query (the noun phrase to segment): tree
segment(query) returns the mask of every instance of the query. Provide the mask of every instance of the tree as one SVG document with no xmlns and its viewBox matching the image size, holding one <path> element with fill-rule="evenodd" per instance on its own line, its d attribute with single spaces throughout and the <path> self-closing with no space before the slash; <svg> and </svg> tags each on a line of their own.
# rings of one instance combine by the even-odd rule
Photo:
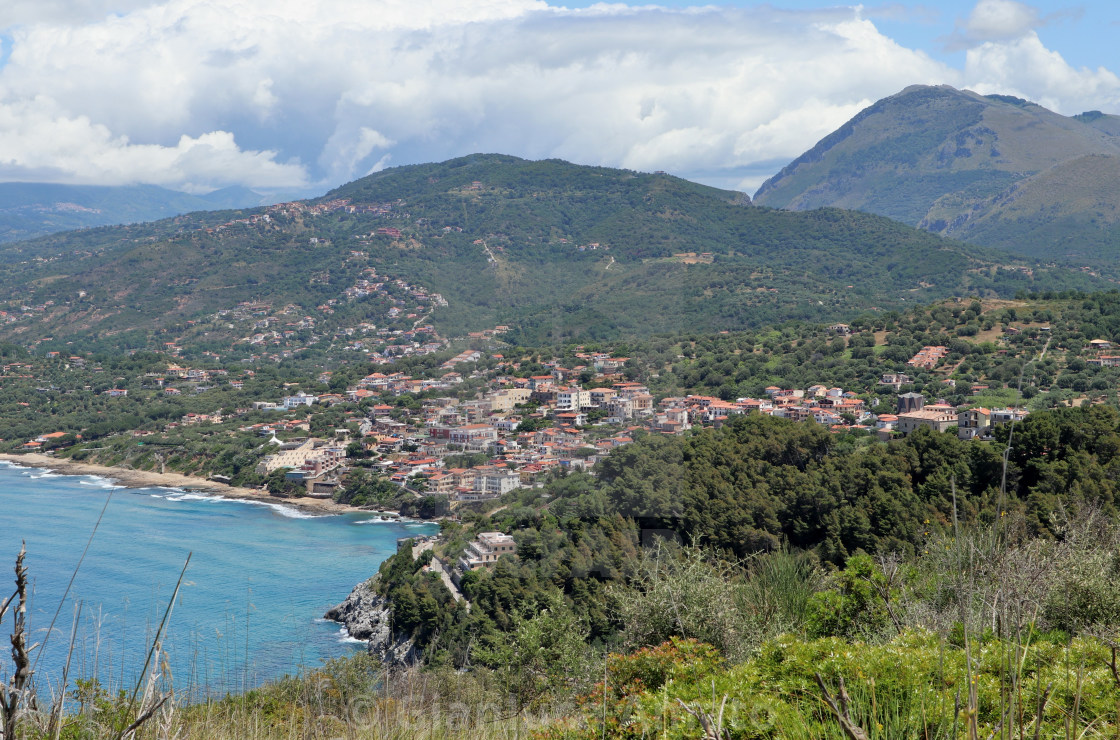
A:
<svg viewBox="0 0 1120 740">
<path fill-rule="evenodd" d="M 736 564 L 722 561 L 711 553 L 692 547 L 680 548 L 661 542 L 657 547 L 647 549 L 639 561 L 630 566 L 636 574 L 633 588 L 613 583 L 607 590 L 622 623 L 627 646 L 633 648 L 653 646 L 675 637 L 699 640 L 716 646 L 730 659 L 742 659 L 760 642 L 764 626 L 759 623 L 757 611 L 749 602 L 748 592 L 737 576 L 739 569 Z"/>
<path fill-rule="evenodd" d="M 516 711 L 535 706 L 554 692 L 563 689 L 569 690 L 587 674 L 586 666 L 588 658 L 587 627 L 569 608 L 560 592 L 553 589 L 543 594 L 536 603 L 525 604 L 512 618 L 512 629 L 506 634 L 487 634 L 472 651 L 473 660 L 492 668 Z"/>
<path fill-rule="evenodd" d="M 305 495 L 306 490 L 301 482 L 290 480 L 286 477 L 288 472 L 290 472 L 290 468 L 281 468 L 269 474 L 265 479 L 265 487 L 269 491 L 270 495 L 285 498 L 299 497 Z"/>
<path fill-rule="evenodd" d="M 364 469 L 356 469 L 351 471 L 345 483 L 335 494 L 335 501 L 354 506 L 362 506 L 374 504 L 385 505 L 391 501 L 401 491 L 400 487 L 385 478 L 377 476 Z"/>
<path fill-rule="evenodd" d="M 532 432 L 551 427 L 553 425 L 552 421 L 539 417 L 526 416 L 522 418 L 518 425 L 518 431 L 525 432 Z"/>
</svg>

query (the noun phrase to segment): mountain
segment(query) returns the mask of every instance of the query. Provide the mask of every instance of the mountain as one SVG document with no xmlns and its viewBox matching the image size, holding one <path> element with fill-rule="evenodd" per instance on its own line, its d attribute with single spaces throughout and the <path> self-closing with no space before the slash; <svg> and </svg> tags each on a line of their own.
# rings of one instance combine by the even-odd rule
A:
<svg viewBox="0 0 1120 740">
<path fill-rule="evenodd" d="M 62 231 L 108 225 L 151 221 L 188 212 L 258 206 L 271 202 L 269 196 L 239 187 L 231 187 L 198 196 L 149 185 L 109 187 L 105 186 L 84 186 L 32 183 L 0 183 L 0 243 L 24 240 Z"/>
<path fill-rule="evenodd" d="M 1044 259 L 1062 257 L 1099 265 L 1112 262 L 1120 241 L 1120 117 L 1093 111 L 1068 118 L 1022 99 L 1000 95 L 982 95 L 945 86 L 913 86 L 871 105 L 766 182 L 754 196 L 757 204 L 801 211 L 826 206 L 854 209 L 879 214 L 946 236 Z"/>
<path fill-rule="evenodd" d="M 475 155 L 446 162 L 389 169 L 334 190 L 322 198 L 248 210 L 196 213 L 156 222 L 61 234 L 0 248 L 0 328 L 0 337 L 28 343 L 41 336 L 103 348 L 150 346 L 152 342 L 210 347 L 227 353 L 240 337 L 226 318 L 244 302 L 266 303 L 290 317 L 268 330 L 286 334 L 314 325 L 309 341 L 381 327 L 429 322 L 446 337 L 507 324 L 514 339 L 538 344 L 577 337 L 591 339 L 684 330 L 721 331 L 792 319 L 831 321 L 874 308 L 903 307 L 957 295 L 1011 295 L 1019 290 L 1105 287 L 1105 282 L 1067 268 L 1036 266 L 1003 253 L 954 242 L 878 216 L 835 209 L 798 213 L 753 207 L 742 194 L 710 188 L 669 176 L 496 155 Z M 430 315 L 407 302 L 431 292 L 441 296 Z"/>
</svg>

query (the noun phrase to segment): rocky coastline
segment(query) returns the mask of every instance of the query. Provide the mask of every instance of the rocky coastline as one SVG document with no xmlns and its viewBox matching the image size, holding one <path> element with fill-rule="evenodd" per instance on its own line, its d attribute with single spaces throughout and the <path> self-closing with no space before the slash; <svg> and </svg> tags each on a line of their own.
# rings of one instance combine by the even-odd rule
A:
<svg viewBox="0 0 1120 740">
<path fill-rule="evenodd" d="M 342 624 L 351 638 L 368 641 L 367 652 L 388 667 L 401 668 L 417 664 L 420 659 L 419 651 L 410 636 L 394 632 L 391 627 L 392 622 L 391 603 L 376 592 L 377 575 L 369 580 L 357 585 L 343 602 L 331 608 L 324 614 L 324 618 Z"/>
</svg>

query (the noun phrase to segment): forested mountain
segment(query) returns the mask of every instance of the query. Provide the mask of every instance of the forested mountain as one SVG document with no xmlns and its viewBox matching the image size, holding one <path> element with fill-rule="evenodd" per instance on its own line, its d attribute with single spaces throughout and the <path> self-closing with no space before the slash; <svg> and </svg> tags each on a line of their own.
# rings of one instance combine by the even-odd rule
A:
<svg viewBox="0 0 1120 740">
<path fill-rule="evenodd" d="M 1102 280 L 1061 267 L 1031 265 L 1002 253 L 956 243 L 877 216 L 832 209 L 795 213 L 753 207 L 743 194 L 713 189 L 669 176 L 477 154 L 443 163 L 389 169 L 340 188 L 319 199 L 250 210 L 198 213 L 152 223 L 63 234 L 10 246 L 0 253 L 0 288 L 9 298 L 0 335 L 20 341 L 44 335 L 116 347 L 189 340 L 193 327 L 249 300 L 292 306 L 292 313 L 325 324 L 366 269 L 439 293 L 448 304 L 429 317 L 439 332 L 452 336 L 505 323 L 517 341 L 558 341 L 571 337 L 599 338 L 685 329 L 728 330 L 789 319 L 832 320 L 871 308 L 908 306 L 954 295 L 1010 295 L 1020 290 L 1101 287 Z M 209 343 L 231 340 L 220 321 L 206 328 Z M 367 321 L 381 323 L 384 314 L 370 312 Z"/>
<path fill-rule="evenodd" d="M 796 210 L 833 206 L 877 213 L 943 235 L 1039 258 L 1065 257 L 1091 263 L 1109 263 L 1120 240 L 1120 118 L 1094 111 L 1067 118 L 1028 101 L 1004 95 L 982 95 L 949 87 L 912 86 L 867 108 L 767 181 L 755 195 L 758 204 Z"/>
<path fill-rule="evenodd" d="M 0 183 L 0 242 L 13 242 L 76 229 L 149 221 L 189 212 L 259 206 L 273 201 L 267 196 L 242 187 L 230 187 L 202 195 L 195 195 L 150 185 L 122 186 L 83 186 L 40 183 Z"/>
</svg>

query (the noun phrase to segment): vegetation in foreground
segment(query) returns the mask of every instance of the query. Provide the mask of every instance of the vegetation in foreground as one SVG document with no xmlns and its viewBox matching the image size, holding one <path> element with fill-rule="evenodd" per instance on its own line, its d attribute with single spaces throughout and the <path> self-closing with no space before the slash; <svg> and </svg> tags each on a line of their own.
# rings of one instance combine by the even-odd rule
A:
<svg viewBox="0 0 1120 740">
<path fill-rule="evenodd" d="M 179 706 L 155 673 L 136 701 L 126 691 L 112 697 L 94 682 L 77 681 L 52 728 L 52 703 L 44 696 L 36 706 L 20 700 L 11 737 L 116 738 L 525 738 L 568 740 L 600 738 L 973 738 L 982 737 L 1107 738 L 1120 730 L 1117 648 L 1120 635 L 1120 594 L 1114 586 L 1120 571 L 1120 529 L 1111 518 L 1086 508 L 1050 538 L 1030 537 L 1021 517 L 1004 517 L 995 525 L 956 529 L 930 538 L 927 548 L 912 557 L 855 555 L 841 568 L 823 568 L 811 555 L 781 550 L 733 562 L 708 550 L 659 542 L 638 554 L 631 566 L 644 572 L 642 584 L 608 589 L 607 608 L 620 630 L 616 640 L 588 642 L 587 627 L 556 592 L 520 611 L 501 640 L 480 640 L 470 650 L 477 662 L 465 671 L 434 664 L 389 671 L 364 655 L 328 663 L 321 668 L 235 696 Z"/>
</svg>

